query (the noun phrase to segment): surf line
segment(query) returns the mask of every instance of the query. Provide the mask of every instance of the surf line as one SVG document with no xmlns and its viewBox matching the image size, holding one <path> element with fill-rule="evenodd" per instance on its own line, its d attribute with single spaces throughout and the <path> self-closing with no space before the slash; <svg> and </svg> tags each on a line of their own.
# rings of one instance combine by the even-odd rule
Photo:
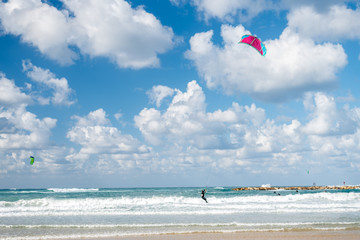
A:
<svg viewBox="0 0 360 240">
<path fill-rule="evenodd" d="M 360 189 L 360 186 L 301 186 L 295 187 L 297 186 L 293 187 L 246 187 L 234 188 L 231 190 L 237 191 L 256 190 L 347 190 Z"/>
</svg>

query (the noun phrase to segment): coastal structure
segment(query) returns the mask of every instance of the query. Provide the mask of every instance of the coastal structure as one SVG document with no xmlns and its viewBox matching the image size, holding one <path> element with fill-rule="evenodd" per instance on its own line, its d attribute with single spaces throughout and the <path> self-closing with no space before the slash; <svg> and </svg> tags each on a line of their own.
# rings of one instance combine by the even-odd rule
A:
<svg viewBox="0 0 360 240">
<path fill-rule="evenodd" d="M 266 186 L 263 186 L 259 187 L 246 187 L 234 188 L 231 190 L 237 191 L 256 190 L 301 190 L 345 190 L 360 189 L 360 186 L 304 186 L 284 187 L 276 187 Z"/>
</svg>

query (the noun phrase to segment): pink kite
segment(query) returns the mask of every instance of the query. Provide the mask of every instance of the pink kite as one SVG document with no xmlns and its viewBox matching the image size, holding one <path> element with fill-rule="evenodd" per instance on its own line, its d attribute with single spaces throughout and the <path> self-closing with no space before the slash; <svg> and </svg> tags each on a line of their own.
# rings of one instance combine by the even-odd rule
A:
<svg viewBox="0 0 360 240">
<path fill-rule="evenodd" d="M 244 35 L 240 41 L 239 43 L 244 43 L 249 45 L 253 47 L 263 56 L 265 56 L 267 51 L 266 50 L 265 46 L 261 41 L 260 39 L 254 36 L 250 35 Z"/>
</svg>

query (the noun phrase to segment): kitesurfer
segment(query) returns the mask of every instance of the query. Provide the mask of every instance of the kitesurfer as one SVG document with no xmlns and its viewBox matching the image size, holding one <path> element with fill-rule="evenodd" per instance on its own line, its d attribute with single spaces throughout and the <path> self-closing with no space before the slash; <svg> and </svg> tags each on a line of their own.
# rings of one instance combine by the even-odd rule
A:
<svg viewBox="0 0 360 240">
<path fill-rule="evenodd" d="M 201 197 L 204 201 L 205 200 L 206 203 L 208 203 L 206 198 L 205 197 L 206 189 L 204 189 L 204 191 L 203 189 L 201 193 Z"/>
</svg>

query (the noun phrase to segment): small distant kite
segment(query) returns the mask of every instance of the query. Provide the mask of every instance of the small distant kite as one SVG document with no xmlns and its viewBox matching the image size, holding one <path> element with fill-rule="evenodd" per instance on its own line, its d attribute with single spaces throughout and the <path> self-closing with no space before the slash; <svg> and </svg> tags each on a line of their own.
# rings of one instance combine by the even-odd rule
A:
<svg viewBox="0 0 360 240">
<path fill-rule="evenodd" d="M 260 39 L 254 36 L 250 35 L 243 35 L 239 43 L 244 43 L 249 45 L 253 47 L 263 56 L 265 56 L 267 51 L 265 45 L 262 43 Z"/>
<path fill-rule="evenodd" d="M 30 156 L 30 164 L 33 165 L 34 164 L 34 160 L 35 160 L 33 156 Z"/>
</svg>

